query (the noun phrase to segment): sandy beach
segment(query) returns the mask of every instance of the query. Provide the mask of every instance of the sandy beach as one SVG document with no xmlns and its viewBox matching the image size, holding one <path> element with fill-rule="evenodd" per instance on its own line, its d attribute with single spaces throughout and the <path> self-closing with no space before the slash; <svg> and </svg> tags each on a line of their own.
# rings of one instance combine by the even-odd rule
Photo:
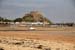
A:
<svg viewBox="0 0 75 50">
<path fill-rule="evenodd" d="M 38 30 L 34 31 L 0 31 L 0 40 L 4 42 L 0 42 L 0 47 L 2 47 L 6 50 L 13 50 L 13 49 L 18 50 L 25 50 L 23 49 L 28 50 L 44 50 L 48 49 L 51 50 L 49 49 L 54 50 L 58 50 L 56 49 L 60 48 L 60 50 L 62 50 L 62 46 L 63 46 L 63 50 L 67 50 L 65 49 L 70 50 L 74 50 L 75 48 L 74 49 L 75 43 L 75 28 L 63 28 L 65 29 L 61 28 L 57 29 L 59 28 L 47 28 L 50 30 L 46 31 L 48 30 L 44 31 L 36 31 Z M 29 45 L 27 46 L 29 47 L 22 46 L 26 44 L 28 45 L 25 46 Z M 41 44 L 42 45 L 40 49 L 38 48 Z M 28 42 L 28 44 L 26 43 L 27 40 Z M 21 43 L 22 43 L 23 41 L 23 44 L 18 44 Z M 38 44 L 36 44 L 37 41 Z M 18 45 L 18 49 L 17 47 Z M 11 47 L 12 49 L 10 49 Z M 14 40 L 15 39 L 17 40 Z M 3 41 L 4 40 L 6 41 Z M 33 45 L 34 44 L 36 45 Z M 43 47 L 44 46 L 46 47 Z"/>
</svg>

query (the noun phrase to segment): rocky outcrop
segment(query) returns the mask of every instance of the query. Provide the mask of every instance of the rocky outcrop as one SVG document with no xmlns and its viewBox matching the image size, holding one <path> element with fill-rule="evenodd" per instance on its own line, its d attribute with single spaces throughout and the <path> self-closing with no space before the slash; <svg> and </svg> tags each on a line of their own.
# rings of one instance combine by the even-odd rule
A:
<svg viewBox="0 0 75 50">
<path fill-rule="evenodd" d="M 24 15 L 22 19 L 24 20 L 22 21 L 31 22 L 42 22 L 51 23 L 49 24 L 53 23 L 48 19 L 42 15 L 43 14 L 37 11 L 31 11 L 31 12 Z"/>
</svg>

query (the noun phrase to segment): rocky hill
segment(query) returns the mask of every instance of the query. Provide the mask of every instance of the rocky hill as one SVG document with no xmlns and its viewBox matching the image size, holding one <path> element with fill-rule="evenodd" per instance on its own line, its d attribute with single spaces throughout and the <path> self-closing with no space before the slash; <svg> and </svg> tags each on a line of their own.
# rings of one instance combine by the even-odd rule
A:
<svg viewBox="0 0 75 50">
<path fill-rule="evenodd" d="M 13 20 L 7 19 L 3 19 L 5 18 L 0 17 L 0 22 L 40 22 L 47 23 L 51 24 L 52 22 L 50 20 L 43 16 L 43 14 L 38 11 L 32 11 L 26 14 L 21 18 L 17 18 Z"/>
<path fill-rule="evenodd" d="M 37 11 L 31 11 L 31 12 L 24 15 L 22 19 L 23 21 L 30 22 L 41 22 L 52 23 L 51 21 L 42 15 L 43 14 Z"/>
</svg>

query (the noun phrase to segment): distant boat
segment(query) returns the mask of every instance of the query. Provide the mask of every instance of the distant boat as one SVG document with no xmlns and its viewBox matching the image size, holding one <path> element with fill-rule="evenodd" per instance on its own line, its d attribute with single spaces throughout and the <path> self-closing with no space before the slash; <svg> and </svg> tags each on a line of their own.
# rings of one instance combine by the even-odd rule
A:
<svg viewBox="0 0 75 50">
<path fill-rule="evenodd" d="M 32 27 L 30 27 L 29 30 L 36 30 L 36 28 Z"/>
</svg>

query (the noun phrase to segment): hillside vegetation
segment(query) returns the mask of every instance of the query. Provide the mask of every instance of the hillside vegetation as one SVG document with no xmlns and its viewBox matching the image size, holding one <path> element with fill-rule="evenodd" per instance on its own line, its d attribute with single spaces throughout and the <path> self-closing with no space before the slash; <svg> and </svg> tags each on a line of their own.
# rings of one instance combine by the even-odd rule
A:
<svg viewBox="0 0 75 50">
<path fill-rule="evenodd" d="M 48 19 L 42 15 L 43 14 L 37 11 L 31 11 L 31 12 L 26 14 L 21 18 L 17 18 L 13 20 L 7 19 L 3 19 L 5 18 L 0 17 L 0 22 L 40 22 L 51 23 L 49 24 L 53 23 Z"/>
</svg>

